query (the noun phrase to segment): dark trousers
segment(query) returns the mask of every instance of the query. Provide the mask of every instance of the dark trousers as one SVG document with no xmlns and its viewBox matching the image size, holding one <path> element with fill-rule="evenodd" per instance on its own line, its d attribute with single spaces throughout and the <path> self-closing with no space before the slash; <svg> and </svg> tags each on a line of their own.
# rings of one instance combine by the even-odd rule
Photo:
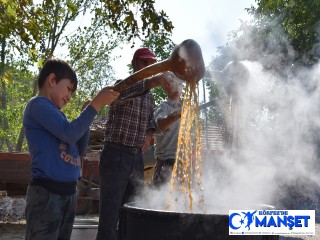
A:
<svg viewBox="0 0 320 240">
<path fill-rule="evenodd" d="M 140 149 L 137 152 L 133 151 L 127 151 L 125 147 L 105 145 L 100 157 L 99 173 L 100 179 L 100 188 L 99 221 L 97 240 L 118 240 L 118 234 L 117 230 L 121 207 L 125 203 L 132 201 L 134 196 L 139 193 L 139 191 L 143 185 L 144 164 L 143 163 L 142 153 Z"/>
<path fill-rule="evenodd" d="M 171 176 L 173 168 L 175 161 L 175 159 L 171 159 L 161 160 L 158 158 L 157 159 L 154 172 L 154 174 L 152 180 L 153 183 L 155 187 L 159 187 L 164 184 L 170 181 Z"/>
<path fill-rule="evenodd" d="M 26 221 L 27 223 L 25 240 L 69 240 L 71 236 L 75 216 L 76 200 L 76 194 L 68 196 L 61 196 L 50 192 L 43 187 L 39 186 L 29 186 L 26 195 Z"/>
</svg>

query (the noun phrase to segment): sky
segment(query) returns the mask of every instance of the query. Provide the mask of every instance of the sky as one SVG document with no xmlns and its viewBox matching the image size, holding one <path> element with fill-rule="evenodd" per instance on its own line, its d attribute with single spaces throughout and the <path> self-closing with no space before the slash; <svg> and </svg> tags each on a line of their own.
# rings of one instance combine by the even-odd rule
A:
<svg viewBox="0 0 320 240">
<path fill-rule="evenodd" d="M 240 25 L 240 20 L 245 21 L 250 20 L 250 15 L 246 12 L 245 8 L 250 8 L 251 5 L 256 5 L 254 0 L 199 0 L 156 0 L 155 7 L 158 11 L 162 9 L 167 13 L 174 26 L 172 37 L 173 41 L 178 44 L 187 39 L 193 39 L 200 45 L 205 63 L 205 65 L 208 65 L 212 57 L 216 55 L 217 47 L 222 46 L 226 43 L 229 32 L 237 29 Z M 128 73 L 127 64 L 129 64 L 136 48 L 125 47 L 122 51 L 121 56 L 114 64 L 117 79 L 122 79 L 128 77 Z"/>
</svg>

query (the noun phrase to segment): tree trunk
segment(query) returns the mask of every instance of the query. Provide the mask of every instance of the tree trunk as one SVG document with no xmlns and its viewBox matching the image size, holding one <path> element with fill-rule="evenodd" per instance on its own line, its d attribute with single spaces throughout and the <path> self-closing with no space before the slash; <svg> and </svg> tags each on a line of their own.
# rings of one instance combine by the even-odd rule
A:
<svg viewBox="0 0 320 240">
<path fill-rule="evenodd" d="M 1 109 L 5 112 L 7 112 L 6 95 L 6 85 L 3 79 L 5 64 L 5 53 L 6 43 L 6 39 L 5 37 L 1 39 L 1 64 L 0 62 L 1 89 L 2 89 L 0 93 Z M 8 120 L 6 115 L 5 114 L 2 121 L 4 133 L 5 131 L 6 133 L 9 128 L 9 125 Z M 6 135 L 4 138 L 5 144 L 6 142 L 7 147 L 10 152 L 14 150 L 14 146 L 13 145 L 10 141 Z"/>
<path fill-rule="evenodd" d="M 25 135 L 24 134 L 24 127 L 22 126 L 19 133 L 19 136 L 16 147 L 16 151 L 21 151 L 22 149 L 22 147 Z M 35 79 L 33 86 L 33 91 L 32 96 L 35 96 L 37 94 L 38 88 L 37 82 Z"/>
</svg>

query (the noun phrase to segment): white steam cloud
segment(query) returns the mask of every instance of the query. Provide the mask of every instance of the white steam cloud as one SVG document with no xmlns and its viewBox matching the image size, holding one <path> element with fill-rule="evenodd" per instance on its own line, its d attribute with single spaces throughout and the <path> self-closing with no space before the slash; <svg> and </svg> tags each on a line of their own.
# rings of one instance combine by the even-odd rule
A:
<svg viewBox="0 0 320 240">
<path fill-rule="evenodd" d="M 279 54 L 275 52 L 274 58 L 269 54 L 267 59 L 252 61 L 241 61 L 242 66 L 246 69 L 246 81 L 241 82 L 243 72 L 238 77 L 236 72 L 232 73 L 232 81 L 240 81 L 240 84 L 231 83 L 235 86 L 239 86 L 240 90 L 232 89 L 231 95 L 233 95 L 232 104 L 234 110 L 229 125 L 233 127 L 234 141 L 232 149 L 225 149 L 221 155 L 214 152 L 204 152 L 202 169 L 203 175 L 202 181 L 205 210 L 206 213 L 222 213 L 227 214 L 229 209 L 255 209 L 261 204 L 270 204 L 279 209 L 287 208 L 292 209 L 306 208 L 318 210 L 318 196 L 320 196 L 320 176 L 319 172 L 320 156 L 320 63 L 316 64 L 311 68 L 301 68 L 285 80 L 280 76 L 266 70 L 266 60 L 272 63 L 279 64 Z M 169 198 L 169 190 L 168 185 L 159 190 L 147 188 L 143 194 L 135 200 L 145 203 L 147 208 L 164 209 Z M 295 196 L 303 200 L 299 203 L 294 201 Z M 244 45 L 250 46 L 248 39 Z M 193 211 L 197 212 L 197 202 Z"/>
<path fill-rule="evenodd" d="M 310 192 L 306 188 L 298 194 L 315 198 L 317 187 L 315 183 L 319 183 L 319 177 L 317 165 L 317 154 L 316 129 L 319 129 L 319 123 L 320 112 L 317 105 L 320 99 L 320 89 L 318 89 L 319 79 L 314 76 L 319 76 L 320 70 L 319 64 L 312 69 L 303 71 L 296 78 L 292 78 L 288 84 L 264 71 L 262 66 L 257 62 L 242 62 L 249 71 L 249 78 L 247 84 L 238 91 L 239 97 L 233 102 L 235 110 L 233 121 L 236 141 L 232 155 L 228 152 L 223 156 L 207 158 L 205 169 L 211 169 L 204 173 L 205 190 L 207 209 L 213 209 L 217 206 L 229 209 L 249 208 L 259 203 L 272 204 L 276 207 L 284 207 L 283 201 L 288 193 L 288 186 L 296 186 L 297 182 L 315 187 Z M 312 85 L 312 90 L 302 85 L 300 78 L 303 74 L 304 81 Z"/>
</svg>

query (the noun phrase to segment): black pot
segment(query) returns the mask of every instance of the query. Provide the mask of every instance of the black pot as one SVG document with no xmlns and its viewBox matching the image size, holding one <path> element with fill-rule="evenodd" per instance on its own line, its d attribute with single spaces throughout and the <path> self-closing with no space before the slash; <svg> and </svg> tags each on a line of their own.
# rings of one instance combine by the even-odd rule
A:
<svg viewBox="0 0 320 240">
<path fill-rule="evenodd" d="M 121 214 L 119 230 L 120 240 L 202 240 L 226 240 L 230 239 L 234 240 L 238 239 L 245 240 L 278 240 L 279 236 L 229 236 L 229 215 L 209 214 L 182 213 L 140 208 L 135 202 L 123 205 Z"/>
</svg>

